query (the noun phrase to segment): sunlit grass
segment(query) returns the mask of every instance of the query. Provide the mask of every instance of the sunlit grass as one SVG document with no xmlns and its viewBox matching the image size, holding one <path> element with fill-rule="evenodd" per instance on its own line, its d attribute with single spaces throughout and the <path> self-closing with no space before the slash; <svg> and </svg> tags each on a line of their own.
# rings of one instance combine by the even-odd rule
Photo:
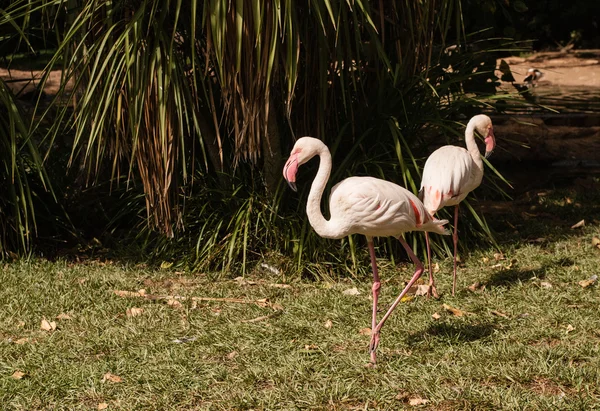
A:
<svg viewBox="0 0 600 411">
<path fill-rule="evenodd" d="M 109 409 L 410 409 L 410 401 L 423 402 L 426 409 L 594 409 L 600 401 L 600 320 L 596 312 L 600 302 L 596 284 L 584 288 L 578 283 L 596 274 L 600 252 L 591 242 L 600 230 L 596 221 L 576 230 L 564 225 L 578 214 L 587 217 L 596 206 L 573 206 L 582 198 L 564 193 L 548 197 L 538 207 L 540 228 L 550 207 L 561 207 L 566 217 L 546 226 L 546 231 L 524 222 L 518 234 L 507 228 L 502 234 L 502 256 L 494 249 L 481 249 L 462 256 L 457 296 L 450 296 L 452 259 L 439 261 L 438 290 L 443 293 L 441 300 L 417 297 L 400 305 L 383 329 L 377 369 L 366 368 L 369 336 L 360 332 L 370 324 L 370 278 L 364 277 L 315 282 L 304 281 L 257 266 L 243 279 L 225 279 L 215 282 L 204 274 L 100 262 L 79 263 L 35 261 L 8 264 L 3 267 L 0 295 L 4 308 L 0 317 L 0 403 L 12 409 L 89 409 L 105 403 Z M 405 263 L 394 266 L 382 258 L 382 309 L 386 308 L 412 274 L 413 267 Z M 142 290 L 147 294 L 242 299 L 249 302 L 180 300 L 181 305 L 167 300 L 117 296 L 113 290 Z M 58 323 L 55 331 L 40 330 L 41 318 Z M 514 226 L 521 216 L 515 213 L 501 218 Z M 444 309 L 443 304 L 463 310 L 461 318 Z M 126 312 L 133 307 L 144 309 L 139 316 L 129 317 Z M 343 295 L 343 291 L 356 286 L 360 295 Z M 106 372 L 119 377 L 120 383 L 105 379 Z M 11 377 L 16 370 L 26 373 L 22 380 Z M 66 313 L 71 319 L 56 319 Z"/>
</svg>

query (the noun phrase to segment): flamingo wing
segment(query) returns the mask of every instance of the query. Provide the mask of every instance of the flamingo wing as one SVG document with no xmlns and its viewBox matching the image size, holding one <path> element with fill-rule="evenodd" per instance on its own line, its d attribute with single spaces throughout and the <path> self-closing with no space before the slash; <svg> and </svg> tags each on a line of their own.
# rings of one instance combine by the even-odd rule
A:
<svg viewBox="0 0 600 411">
<path fill-rule="evenodd" d="M 388 181 L 369 177 L 352 177 L 342 181 L 333 188 L 330 197 L 330 206 L 331 218 L 336 220 L 345 226 L 349 233 L 358 233 L 370 236 L 396 236 L 405 232 L 417 229 L 422 225 L 426 210 L 416 196 L 402 187 Z"/>
<path fill-rule="evenodd" d="M 469 187 L 473 176 L 473 161 L 471 156 L 467 150 L 463 148 L 454 146 L 444 146 L 435 151 L 430 156 L 427 160 L 424 168 L 421 186 L 420 196 L 427 210 L 432 214 L 445 206 L 449 205 L 458 204 L 466 195 L 470 191 Z"/>
</svg>

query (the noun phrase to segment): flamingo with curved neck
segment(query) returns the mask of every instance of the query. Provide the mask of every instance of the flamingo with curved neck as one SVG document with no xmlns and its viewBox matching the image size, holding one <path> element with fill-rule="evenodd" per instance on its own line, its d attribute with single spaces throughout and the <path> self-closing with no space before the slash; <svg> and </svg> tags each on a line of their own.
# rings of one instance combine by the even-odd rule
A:
<svg viewBox="0 0 600 411">
<path fill-rule="evenodd" d="M 366 236 L 370 254 L 373 277 L 372 293 L 373 300 L 371 341 L 369 347 L 372 365 L 376 363 L 376 349 L 379 343 L 380 330 L 387 319 L 406 293 L 423 272 L 423 266 L 403 237 L 404 233 L 411 231 L 430 231 L 442 234 L 450 234 L 443 227 L 447 220 L 438 220 L 430 216 L 421 201 L 411 192 L 391 182 L 370 177 L 350 177 L 340 182 L 332 188 L 329 199 L 330 218 L 326 219 L 321 212 L 321 202 L 323 193 L 332 169 L 332 160 L 330 152 L 326 145 L 319 140 L 311 137 L 303 137 L 297 141 L 283 169 L 283 175 L 292 189 L 296 192 L 296 175 L 300 166 L 316 156 L 320 158 L 319 168 L 311 186 L 306 209 L 310 224 L 319 235 L 325 238 L 337 239 L 353 234 L 361 234 Z M 394 236 L 400 241 L 416 268 L 412 278 L 379 322 L 377 322 L 377 307 L 380 285 L 373 240 L 377 236 Z"/>
<path fill-rule="evenodd" d="M 484 167 L 480 152 L 475 139 L 475 131 L 484 137 L 486 149 L 485 154 L 486 159 L 491 155 L 495 147 L 495 138 L 491 120 L 487 115 L 475 115 L 468 123 L 465 132 L 466 148 L 449 145 L 439 148 L 430 155 L 425 164 L 419 196 L 428 212 L 432 216 L 441 208 L 454 205 L 454 230 L 453 234 L 454 252 L 454 261 L 452 295 L 455 295 L 457 264 L 457 241 L 458 211 L 459 203 L 472 191 L 480 185 L 483 177 Z M 428 293 L 438 297 L 434 282 L 431 260 L 431 252 L 429 244 L 429 236 L 425 232 L 429 266 L 429 289 Z"/>
</svg>

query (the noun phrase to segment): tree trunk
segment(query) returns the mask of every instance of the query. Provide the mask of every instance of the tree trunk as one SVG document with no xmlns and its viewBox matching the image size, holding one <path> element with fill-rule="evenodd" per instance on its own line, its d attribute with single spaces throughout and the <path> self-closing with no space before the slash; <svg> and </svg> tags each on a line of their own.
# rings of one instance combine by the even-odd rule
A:
<svg viewBox="0 0 600 411">
<path fill-rule="evenodd" d="M 267 123 L 266 136 L 262 140 L 263 164 L 263 175 L 266 191 L 269 196 L 273 196 L 277 189 L 281 176 L 282 155 L 281 154 L 281 137 L 279 127 L 277 122 L 275 105 L 271 96 L 269 99 L 269 111 Z"/>
</svg>

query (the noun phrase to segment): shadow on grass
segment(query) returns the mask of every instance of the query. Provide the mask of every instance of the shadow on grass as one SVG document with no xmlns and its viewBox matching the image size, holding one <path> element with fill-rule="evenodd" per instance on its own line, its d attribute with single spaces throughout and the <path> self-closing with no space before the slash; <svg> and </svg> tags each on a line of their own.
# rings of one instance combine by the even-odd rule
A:
<svg viewBox="0 0 600 411">
<path fill-rule="evenodd" d="M 519 282 L 525 282 L 529 280 L 533 277 L 536 277 L 542 279 L 545 277 L 545 269 L 541 266 L 539 269 L 533 270 L 509 269 L 500 271 L 493 273 L 487 281 L 483 284 L 487 287 L 506 287 L 508 288 Z"/>
<path fill-rule="evenodd" d="M 412 334 L 407 337 L 407 344 L 413 345 L 423 341 L 428 340 L 432 337 L 437 340 L 442 340 L 448 343 L 455 344 L 476 341 L 490 336 L 496 329 L 495 324 L 490 322 L 485 323 L 471 324 L 465 324 L 437 323 L 431 325 L 421 332 Z"/>
</svg>

